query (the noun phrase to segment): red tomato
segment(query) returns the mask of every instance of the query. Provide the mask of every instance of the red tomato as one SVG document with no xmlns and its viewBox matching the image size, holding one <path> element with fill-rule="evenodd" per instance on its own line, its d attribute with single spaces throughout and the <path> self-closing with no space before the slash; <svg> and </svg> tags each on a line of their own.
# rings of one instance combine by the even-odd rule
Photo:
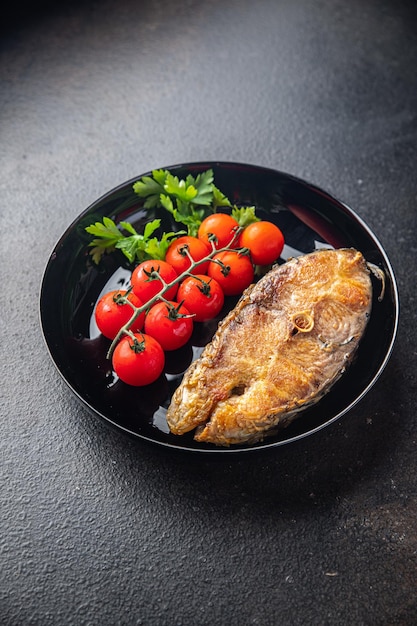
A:
<svg viewBox="0 0 417 626">
<path fill-rule="evenodd" d="M 269 265 L 276 261 L 279 257 L 282 251 L 284 244 L 284 237 L 280 229 L 273 223 L 266 221 L 260 221 L 248 225 L 241 234 L 239 240 L 239 246 L 245 247 L 249 249 L 253 263 L 256 265 Z"/>
<path fill-rule="evenodd" d="M 193 320 L 189 312 L 184 306 L 172 301 L 170 302 L 160 302 L 154 305 L 148 312 L 145 319 L 145 332 L 159 342 L 163 349 L 167 351 L 175 350 L 186 344 L 192 335 L 193 327 Z"/>
<path fill-rule="evenodd" d="M 215 213 L 206 217 L 201 223 L 198 230 L 198 238 L 211 246 L 211 240 L 217 249 L 228 247 L 237 247 L 237 238 L 231 243 L 239 226 L 238 222 L 231 215 L 223 213 Z"/>
<path fill-rule="evenodd" d="M 160 276 L 165 283 L 170 283 L 178 277 L 177 273 L 173 267 L 165 261 L 159 260 L 146 260 L 139 264 L 132 273 L 131 282 L 134 294 L 136 295 L 145 303 L 147 302 L 161 291 L 165 287 L 158 276 Z M 174 299 L 178 288 L 178 284 L 174 284 L 163 296 L 168 299 Z"/>
<path fill-rule="evenodd" d="M 223 307 L 224 301 L 224 294 L 222 288 L 216 280 L 206 275 L 198 275 L 186 278 L 180 285 L 177 295 L 177 300 L 183 303 L 190 313 L 194 314 L 194 320 L 199 322 L 208 320 L 217 316 Z"/>
<path fill-rule="evenodd" d="M 187 235 L 184 235 L 173 241 L 170 245 L 166 253 L 165 258 L 166 262 L 173 266 L 179 276 L 191 266 L 191 261 L 188 255 L 190 255 L 194 261 L 199 261 L 205 258 L 211 252 L 211 248 L 198 238 Z M 208 266 L 208 260 L 207 263 L 203 263 L 196 267 L 191 273 L 205 273 Z"/>
<path fill-rule="evenodd" d="M 249 256 L 232 250 L 219 253 L 215 255 L 210 263 L 208 271 L 208 275 L 216 280 L 220 285 L 225 295 L 239 295 L 251 284 L 254 278 L 254 269 Z M 213 262 L 215 260 L 221 261 L 221 264 Z"/>
<path fill-rule="evenodd" d="M 95 321 L 101 333 L 106 337 L 110 339 L 114 339 L 121 328 L 128 323 L 135 310 L 128 304 L 123 302 L 123 298 L 127 292 L 126 290 L 119 291 L 115 290 L 107 293 L 101 297 L 96 306 L 95 311 Z M 130 329 L 135 332 L 142 329 L 144 321 L 145 313 L 141 312 L 135 321 L 131 324 Z M 127 298 L 134 306 L 138 308 L 142 306 L 142 301 L 134 294 L 130 292 Z"/>
<path fill-rule="evenodd" d="M 147 385 L 157 380 L 163 371 L 165 362 L 165 357 L 163 349 L 157 341 L 153 338 L 141 333 L 135 333 L 135 340 L 128 336 L 124 336 L 117 345 L 113 353 L 112 360 L 113 369 L 120 379 L 127 384 L 135 386 L 142 386 Z"/>
</svg>

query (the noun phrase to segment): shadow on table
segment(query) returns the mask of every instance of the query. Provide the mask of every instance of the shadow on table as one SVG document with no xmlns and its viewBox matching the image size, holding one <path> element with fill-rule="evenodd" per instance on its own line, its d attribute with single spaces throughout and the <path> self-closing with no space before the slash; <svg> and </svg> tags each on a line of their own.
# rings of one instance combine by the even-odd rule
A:
<svg viewBox="0 0 417 626">
<path fill-rule="evenodd" d="M 251 500 L 252 505 L 296 507 L 312 501 L 326 501 L 347 492 L 359 481 L 376 468 L 381 473 L 402 433 L 400 422 L 400 365 L 393 357 L 386 371 L 371 392 L 356 408 L 329 427 L 307 438 L 286 446 L 240 455 L 223 455 L 216 457 L 190 453 L 178 453 L 140 444 L 142 458 L 149 456 L 169 474 L 170 489 L 178 489 L 178 498 L 205 496 L 209 495 L 217 504 L 221 501 Z"/>
</svg>

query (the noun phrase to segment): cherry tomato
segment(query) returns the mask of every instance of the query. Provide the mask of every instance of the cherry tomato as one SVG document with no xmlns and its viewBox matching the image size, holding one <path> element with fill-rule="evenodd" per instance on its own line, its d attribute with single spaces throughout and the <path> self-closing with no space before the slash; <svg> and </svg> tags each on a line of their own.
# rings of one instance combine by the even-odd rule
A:
<svg viewBox="0 0 417 626">
<path fill-rule="evenodd" d="M 177 295 L 177 300 L 183 303 L 190 313 L 194 314 L 194 321 L 200 322 L 212 319 L 218 315 L 222 308 L 224 303 L 224 294 L 220 285 L 215 279 L 205 275 L 197 274 L 199 275 L 187 277 L 180 285 Z"/>
<path fill-rule="evenodd" d="M 211 253 L 211 245 L 210 247 L 201 240 L 196 237 L 185 235 L 173 241 L 170 245 L 166 253 L 165 258 L 166 262 L 173 266 L 179 276 L 191 266 L 191 261 L 188 255 L 190 255 L 194 261 L 199 261 Z M 208 266 L 208 260 L 207 263 L 203 263 L 195 268 L 191 273 L 205 273 Z"/>
<path fill-rule="evenodd" d="M 103 295 L 97 303 L 94 314 L 96 323 L 101 333 L 106 337 L 110 339 L 114 339 L 121 328 L 128 323 L 135 310 L 128 304 L 123 302 L 123 297 L 126 296 L 127 290 L 118 291 L 114 290 Z M 140 331 L 143 327 L 145 314 L 143 311 L 129 328 L 133 331 Z M 126 298 L 137 308 L 142 307 L 142 302 L 134 293 L 130 292 Z"/>
<path fill-rule="evenodd" d="M 211 246 L 211 240 L 217 249 L 228 247 L 237 247 L 237 238 L 231 243 L 239 226 L 238 222 L 231 215 L 223 213 L 215 213 L 206 217 L 201 223 L 198 230 L 198 238 Z"/>
<path fill-rule="evenodd" d="M 164 350 L 168 351 L 177 349 L 186 344 L 192 335 L 193 327 L 193 320 L 188 310 L 182 305 L 172 301 L 170 302 L 160 302 L 154 305 L 148 312 L 145 319 L 145 333 L 151 336 L 158 341 Z"/>
<path fill-rule="evenodd" d="M 158 276 L 159 274 L 165 283 L 170 283 L 178 277 L 177 273 L 173 267 L 165 261 L 159 260 L 146 260 L 139 264 L 132 273 L 131 279 L 131 283 L 134 294 L 136 295 L 145 303 L 155 296 L 163 289 L 163 285 Z M 163 295 L 168 299 L 174 299 L 179 285 L 175 284 Z"/>
<path fill-rule="evenodd" d="M 256 265 L 267 265 L 271 264 L 278 259 L 282 251 L 284 244 L 284 237 L 280 229 L 273 223 L 266 221 L 259 221 L 248 225 L 241 234 L 239 238 L 239 246 L 245 247 L 249 249 L 253 263 Z"/>
<path fill-rule="evenodd" d="M 225 295 L 239 295 L 251 284 L 254 278 L 254 269 L 251 261 L 248 255 L 242 254 L 237 251 L 232 250 L 219 253 L 215 255 L 210 263 L 208 271 L 208 275 L 216 280 L 220 285 Z M 221 264 L 214 262 L 214 260 L 221 261 Z"/>
<path fill-rule="evenodd" d="M 157 380 L 163 371 L 165 362 L 165 357 L 163 349 L 155 339 L 142 333 L 135 333 L 135 340 L 126 335 L 122 338 L 115 348 L 112 358 L 112 364 L 115 372 L 122 381 L 130 385 L 137 386 L 142 386 L 147 385 Z"/>
</svg>

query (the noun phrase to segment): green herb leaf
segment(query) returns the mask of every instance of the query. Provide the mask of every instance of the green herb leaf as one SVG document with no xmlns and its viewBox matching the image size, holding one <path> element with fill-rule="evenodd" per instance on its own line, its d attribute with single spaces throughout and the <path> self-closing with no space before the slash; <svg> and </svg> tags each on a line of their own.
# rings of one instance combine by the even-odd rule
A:
<svg viewBox="0 0 417 626">
<path fill-rule="evenodd" d="M 177 222 L 184 224 L 187 228 L 187 234 L 196 237 L 197 235 L 199 226 L 204 218 L 204 210 L 200 210 L 192 209 L 191 215 L 186 215 L 181 213 L 176 210 L 174 212 L 174 216 Z"/>
<path fill-rule="evenodd" d="M 160 226 L 162 220 L 156 219 L 146 223 L 143 234 L 138 233 L 134 227 L 128 222 L 120 222 L 120 228 L 129 233 L 129 235 L 124 235 L 111 218 L 104 217 L 102 222 L 98 222 L 85 228 L 89 234 L 97 235 L 88 245 L 93 248 L 90 252 L 94 263 L 98 264 L 104 254 L 119 249 L 130 262 L 138 261 L 139 262 L 149 258 L 164 259 L 168 247 L 173 238 L 177 237 L 181 234 L 185 234 L 185 231 L 163 233 L 160 239 L 153 235 Z"/>
<path fill-rule="evenodd" d="M 174 215 L 174 207 L 172 199 L 168 195 L 164 194 L 161 194 L 160 197 L 161 206 L 164 208 L 173 215 Z"/>
<path fill-rule="evenodd" d="M 232 206 L 230 201 L 213 183 L 212 187 L 213 193 L 213 207 L 214 211 L 216 211 L 218 207 L 225 206 L 230 207 Z"/>
<path fill-rule="evenodd" d="M 133 190 L 141 197 L 146 198 L 144 205 L 145 208 L 152 208 L 160 206 L 160 195 L 164 192 L 165 172 L 162 170 L 154 170 L 152 173 L 152 177 L 146 176 L 133 184 Z"/>
<path fill-rule="evenodd" d="M 138 234 L 137 232 L 131 223 L 123 221 L 120 222 L 120 227 L 122 228 L 133 235 L 137 235 Z"/>
<path fill-rule="evenodd" d="M 191 184 L 187 183 L 185 180 L 181 180 L 174 176 L 168 172 L 165 182 L 164 187 L 164 191 L 169 195 L 179 199 L 187 203 L 191 203 L 198 193 L 197 189 Z"/>
<path fill-rule="evenodd" d="M 178 236 L 186 234 L 186 231 L 182 230 L 177 232 L 163 233 L 162 237 L 159 240 L 155 237 L 148 240 L 146 248 L 146 252 L 149 258 L 154 259 L 164 260 L 166 255 L 167 250 L 173 239 L 177 238 Z"/>
<path fill-rule="evenodd" d="M 155 219 L 150 222 L 147 222 L 144 229 L 143 238 L 146 240 L 159 228 L 161 224 L 161 220 L 159 219 Z"/>
<path fill-rule="evenodd" d="M 88 245 L 93 249 L 89 252 L 94 262 L 98 264 L 103 255 L 107 253 L 115 250 L 118 241 L 124 237 L 116 225 L 114 221 L 107 217 L 103 217 L 103 222 L 97 222 L 85 228 L 86 232 L 96 237 Z"/>
<path fill-rule="evenodd" d="M 152 173 L 154 179 L 163 189 L 167 175 L 170 172 L 167 170 L 159 169 L 157 170 L 153 170 Z"/>
<path fill-rule="evenodd" d="M 232 211 L 232 215 L 237 221 L 242 228 L 244 228 L 250 224 L 261 220 L 257 217 L 255 213 L 255 206 L 243 207 L 238 207 L 234 204 Z"/>
<path fill-rule="evenodd" d="M 141 235 L 135 235 L 137 236 L 132 236 L 122 239 L 117 242 L 115 247 L 123 252 L 123 253 L 131 263 L 136 259 L 135 258 L 141 259 L 145 257 L 146 243 Z"/>
<path fill-rule="evenodd" d="M 114 221 L 107 217 L 103 217 L 103 222 L 96 222 L 90 226 L 86 227 L 86 231 L 90 234 L 98 236 L 111 241 L 111 240 L 116 241 L 122 236 Z"/>
<path fill-rule="evenodd" d="M 213 182 L 214 178 L 213 171 L 210 169 L 205 172 L 198 174 L 195 180 L 195 186 L 198 191 L 197 195 L 194 199 L 194 203 L 199 205 L 208 206 L 213 203 Z"/>
</svg>

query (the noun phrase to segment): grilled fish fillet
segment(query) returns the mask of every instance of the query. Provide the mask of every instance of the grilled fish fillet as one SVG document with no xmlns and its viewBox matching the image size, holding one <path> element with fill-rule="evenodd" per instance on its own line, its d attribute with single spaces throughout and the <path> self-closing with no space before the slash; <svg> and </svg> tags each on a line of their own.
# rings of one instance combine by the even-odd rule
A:
<svg viewBox="0 0 417 626">
<path fill-rule="evenodd" d="M 245 291 L 235 308 L 224 318 L 212 340 L 204 349 L 200 357 L 188 369 L 174 394 L 167 412 L 167 422 L 172 433 L 180 435 L 195 429 L 194 439 L 201 442 L 209 442 L 220 446 L 257 442 L 291 422 L 301 410 L 317 402 L 340 377 L 351 360 L 363 335 L 370 314 L 372 299 L 372 287 L 369 270 L 361 253 L 354 249 L 318 250 L 288 261 L 272 270 Z"/>
</svg>

